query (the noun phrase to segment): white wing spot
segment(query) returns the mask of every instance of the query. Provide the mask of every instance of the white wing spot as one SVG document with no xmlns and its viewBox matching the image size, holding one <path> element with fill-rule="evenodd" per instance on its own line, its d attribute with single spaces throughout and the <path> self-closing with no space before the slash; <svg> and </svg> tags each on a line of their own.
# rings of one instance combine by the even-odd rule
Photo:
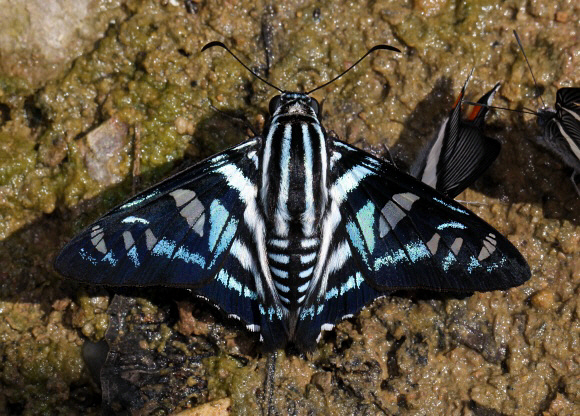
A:
<svg viewBox="0 0 580 416">
<path fill-rule="evenodd" d="M 385 205 L 381 211 L 382 215 L 379 222 L 379 227 L 380 237 L 382 238 L 388 233 L 390 229 L 394 229 L 397 225 L 399 221 L 403 219 L 406 215 L 404 211 L 397 205 L 393 201 L 389 201 Z"/>
<path fill-rule="evenodd" d="M 101 240 L 95 246 L 96 249 L 103 254 L 104 254 L 108 251 L 107 250 L 105 243 L 104 238 L 101 238 Z"/>
<path fill-rule="evenodd" d="M 460 237 L 457 237 L 451 246 L 451 250 L 456 257 L 461 248 L 463 241 L 464 240 Z"/>
<path fill-rule="evenodd" d="M 478 256 L 478 260 L 481 261 L 491 256 L 491 254 L 495 251 L 496 247 L 496 244 L 495 235 L 491 233 L 487 235 L 483 243 L 483 245 L 481 250 Z"/>
<path fill-rule="evenodd" d="M 437 233 L 435 233 L 432 238 L 431 238 L 427 244 L 427 246 L 430 251 L 432 255 L 435 255 L 437 251 L 440 238 L 440 235 Z"/>
<path fill-rule="evenodd" d="M 145 232 L 146 240 L 146 245 L 148 250 L 152 250 L 156 243 L 157 243 L 157 239 L 154 235 L 152 231 L 148 228 Z"/>
<path fill-rule="evenodd" d="M 128 251 L 135 243 L 132 235 L 130 231 L 124 231 L 122 235 L 124 243 L 125 249 L 126 250 Z"/>
<path fill-rule="evenodd" d="M 204 209 L 203 204 L 196 198 L 190 202 L 181 209 L 180 213 L 186 220 L 188 224 L 198 235 L 203 236 L 203 228 L 205 220 Z"/>
<path fill-rule="evenodd" d="M 97 251 L 101 252 L 102 254 L 106 254 L 107 250 L 106 245 L 104 239 L 104 233 L 102 227 L 97 225 L 92 228 L 91 233 L 91 242 Z"/>
<path fill-rule="evenodd" d="M 174 199 L 177 207 L 181 207 L 195 198 L 196 198 L 196 194 L 194 191 L 186 189 L 178 189 L 169 193 Z"/>
<path fill-rule="evenodd" d="M 392 199 L 404 209 L 408 212 L 410 210 L 414 202 L 418 200 L 420 198 L 416 195 L 408 192 L 405 193 L 395 194 Z"/>
<path fill-rule="evenodd" d="M 204 207 L 197 197 L 194 191 L 187 189 L 178 189 L 169 193 L 174 199 L 177 207 L 184 207 L 180 210 L 180 214 L 184 217 L 188 224 L 198 235 L 203 236 L 203 229 L 205 220 Z"/>
</svg>

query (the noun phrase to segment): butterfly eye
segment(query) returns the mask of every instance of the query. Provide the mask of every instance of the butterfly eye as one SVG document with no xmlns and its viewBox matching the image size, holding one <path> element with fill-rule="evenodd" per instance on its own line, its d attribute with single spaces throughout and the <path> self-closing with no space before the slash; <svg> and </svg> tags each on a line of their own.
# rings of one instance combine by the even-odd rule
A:
<svg viewBox="0 0 580 416">
<path fill-rule="evenodd" d="M 316 114 L 318 117 L 319 113 L 320 106 L 317 100 L 313 98 L 310 98 L 310 106 Z"/>
<path fill-rule="evenodd" d="M 270 115 L 273 115 L 278 108 L 280 107 L 281 97 L 280 95 L 277 95 L 270 100 L 269 107 L 269 111 Z"/>
</svg>

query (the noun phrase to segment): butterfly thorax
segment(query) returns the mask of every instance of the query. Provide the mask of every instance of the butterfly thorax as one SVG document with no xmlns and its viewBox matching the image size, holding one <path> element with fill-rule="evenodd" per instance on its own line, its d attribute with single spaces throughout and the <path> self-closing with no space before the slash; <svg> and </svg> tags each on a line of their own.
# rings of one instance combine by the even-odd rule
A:
<svg viewBox="0 0 580 416">
<path fill-rule="evenodd" d="M 285 93 L 274 98 L 271 105 L 272 118 L 264 133 L 265 140 L 263 147 L 259 199 L 265 216 L 266 228 L 266 245 L 270 270 L 281 303 L 288 311 L 296 311 L 303 303 L 314 269 L 320 242 L 320 223 L 326 208 L 327 194 L 327 145 L 324 131 L 318 119 L 316 102 L 304 94 Z"/>
<path fill-rule="evenodd" d="M 536 114 L 537 116 L 537 121 L 539 126 L 543 128 L 547 125 L 548 122 L 557 116 L 557 112 L 553 109 L 549 108 L 543 108 L 538 110 Z"/>
</svg>

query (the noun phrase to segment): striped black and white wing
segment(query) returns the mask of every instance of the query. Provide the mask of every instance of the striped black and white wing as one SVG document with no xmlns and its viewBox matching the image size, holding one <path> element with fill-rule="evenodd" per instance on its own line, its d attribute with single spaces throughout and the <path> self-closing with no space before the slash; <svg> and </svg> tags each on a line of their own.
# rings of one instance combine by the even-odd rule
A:
<svg viewBox="0 0 580 416">
<path fill-rule="evenodd" d="M 475 107 L 467 119 L 462 119 L 461 110 L 461 101 L 464 97 L 466 85 L 465 84 L 449 116 L 445 119 L 436 135 L 421 154 L 411 169 L 412 175 L 450 197 L 453 198 L 463 191 L 485 172 L 497 157 L 502 145 L 495 139 L 485 136 L 483 131 L 485 118 L 494 96 L 500 85 L 499 83 L 479 99 L 478 103 L 487 105 Z"/>
<path fill-rule="evenodd" d="M 318 262 L 298 326 L 296 339 L 305 341 L 315 339 L 320 330 L 330 329 L 334 323 L 355 313 L 371 300 L 395 290 L 420 288 L 438 291 L 466 292 L 504 289 L 521 284 L 530 277 L 529 267 L 519 252 L 506 238 L 470 211 L 421 182 L 363 151 L 334 139 L 331 145 L 331 186 L 328 212 L 322 223 L 322 238 Z"/>
<path fill-rule="evenodd" d="M 558 90 L 556 101 L 556 113 L 551 112 L 539 112 L 539 114 L 547 114 L 551 115 L 545 120 L 544 135 L 543 139 L 546 143 L 545 144 L 561 156 L 564 162 L 578 173 L 580 172 L 580 88 L 563 88 Z"/>
<path fill-rule="evenodd" d="M 159 286 L 187 288 L 210 301 L 230 315 L 244 321 L 250 330 L 259 331 L 263 325 L 261 320 L 270 317 L 274 327 L 279 311 L 265 306 L 257 300 L 269 302 L 272 295 L 262 283 L 262 273 L 258 263 L 260 244 L 253 240 L 260 231 L 261 216 L 256 207 L 259 138 L 253 138 L 185 170 L 136 196 L 107 214 L 83 231 L 65 246 L 56 260 L 55 267 L 64 276 L 89 283 L 113 286 Z M 245 214 L 251 218 L 254 229 L 250 230 Z"/>
</svg>

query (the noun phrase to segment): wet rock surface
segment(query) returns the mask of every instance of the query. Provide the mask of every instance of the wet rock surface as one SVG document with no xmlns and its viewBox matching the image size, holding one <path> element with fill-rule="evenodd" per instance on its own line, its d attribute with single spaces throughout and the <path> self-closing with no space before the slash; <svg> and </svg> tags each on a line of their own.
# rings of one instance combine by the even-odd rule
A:
<svg viewBox="0 0 580 416">
<path fill-rule="evenodd" d="M 206 402 L 223 405 L 233 414 L 257 414 L 268 409 L 274 414 L 574 414 L 580 412 L 580 204 L 562 163 L 528 139 L 542 133 L 533 117 L 494 111 L 488 119 L 488 134 L 502 141 L 502 153 L 489 171 L 458 199 L 479 203 L 466 205 L 512 240 L 530 264 L 533 276 L 525 285 L 502 292 L 478 293 L 461 298 L 417 293 L 398 294 L 380 299 L 327 334 L 314 352 L 279 352 L 271 385 L 267 387 L 268 357 L 261 353 L 255 338 L 202 302 L 181 293 L 126 289 L 113 300 L 114 291 L 65 281 L 52 270 L 53 259 L 61 245 L 90 222 L 130 195 L 135 183 L 130 176 L 136 153 L 141 164 L 141 188 L 244 138 L 247 128 L 209 107 L 246 118 L 260 129 L 273 91 L 255 79 L 222 51 L 199 52 L 206 42 L 221 39 L 262 75 L 283 89 L 307 90 L 335 76 L 375 43 L 389 43 L 404 51 L 398 56 L 380 51 L 343 79 L 314 94 L 323 104 L 323 124 L 338 136 L 380 156 L 386 144 L 401 167 L 408 166 L 447 113 L 472 67 L 476 68 L 467 93 L 476 99 L 498 81 L 503 82 L 494 104 L 511 108 L 540 107 L 531 77 L 510 31 L 517 28 L 547 103 L 554 104 L 557 88 L 580 85 L 580 9 L 571 2 L 423 2 L 288 2 L 273 5 L 261 2 L 196 3 L 129 1 L 110 8 L 111 24 L 96 44 L 53 78 L 28 74 L 36 68 L 0 76 L 0 294 L 0 414 L 100 413 L 101 408 L 155 414 L 191 410 Z M 128 128 L 114 144 L 124 156 L 103 165 L 114 180 L 100 181 L 86 161 L 85 137 L 112 117 Z M 87 354 L 82 345 L 106 339 L 110 351 L 100 372 L 110 384 L 106 388 L 95 381 L 103 351 Z M 121 382 L 133 394 L 127 400 L 114 394 Z M 78 57 L 78 46 L 66 51 Z"/>
</svg>

